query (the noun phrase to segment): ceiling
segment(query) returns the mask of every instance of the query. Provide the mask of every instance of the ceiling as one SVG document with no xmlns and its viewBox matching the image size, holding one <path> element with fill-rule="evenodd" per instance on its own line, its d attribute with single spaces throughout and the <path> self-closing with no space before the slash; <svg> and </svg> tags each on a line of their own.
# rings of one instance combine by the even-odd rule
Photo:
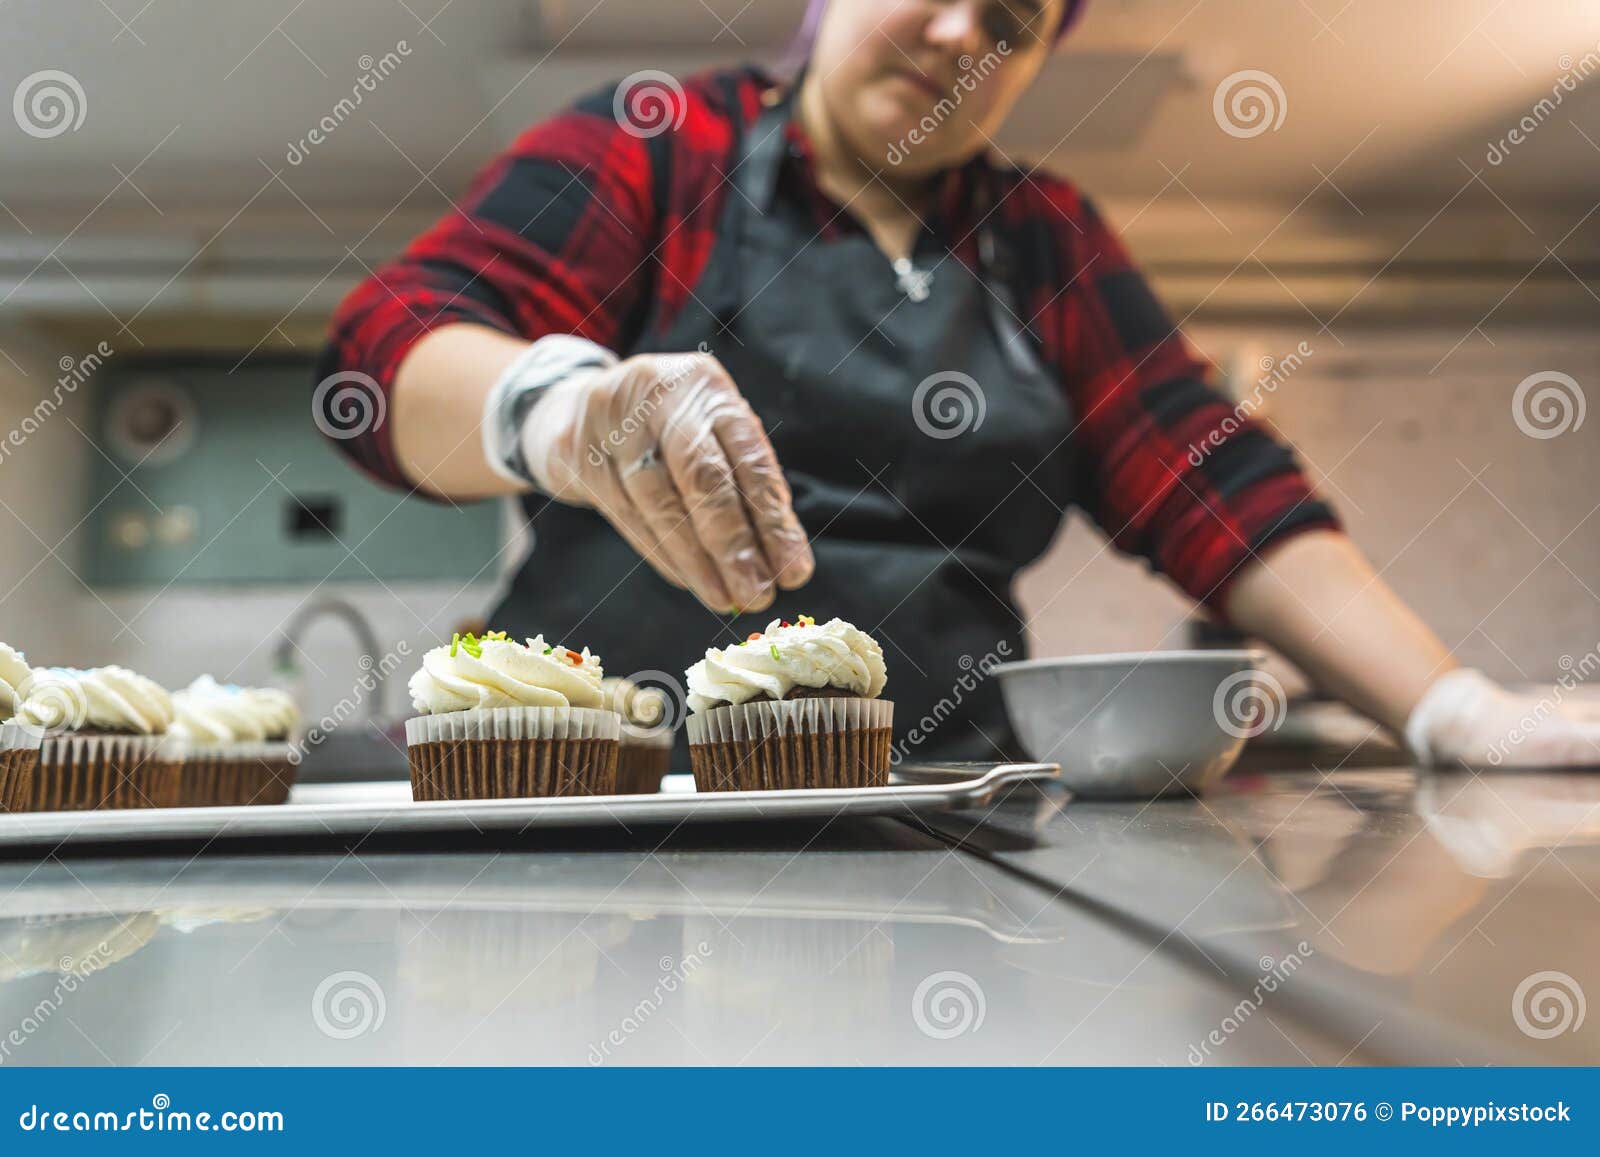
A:
<svg viewBox="0 0 1600 1157">
<path fill-rule="evenodd" d="M 304 202 L 307 213 L 351 206 L 387 208 L 407 194 L 438 206 L 523 123 L 589 87 L 660 60 L 686 66 L 773 54 L 794 28 L 804 0 L 30 0 L 7 0 L 0 60 L 3 93 L 43 68 L 68 72 L 83 89 L 84 119 L 77 130 L 37 140 L 0 117 L 6 165 L 0 167 L 0 230 L 20 231 L 39 216 L 100 203 L 156 220 L 175 206 Z M 1600 80 L 1582 86 L 1501 166 L 1487 164 L 1486 151 L 1589 53 L 1600 64 L 1600 4 L 1579 0 L 1092 0 L 1087 20 L 1000 140 L 1007 152 L 1047 159 L 1102 195 L 1130 197 L 1177 189 L 1198 199 L 1346 197 L 1355 205 L 1437 202 L 1467 185 L 1484 197 L 1470 169 L 1511 205 L 1592 202 L 1600 193 Z M 1222 79 L 1243 69 L 1265 71 L 1282 87 L 1282 126 L 1248 140 L 1228 135 L 1214 119 L 1213 97 Z M 288 164 L 288 148 L 352 89 L 364 54 L 379 57 L 405 40 L 409 53 L 358 110 L 300 164 Z"/>
<path fill-rule="evenodd" d="M 75 129 L 32 136 L 15 113 L 0 122 L 0 310 L 139 325 L 141 339 L 170 316 L 193 344 L 192 318 L 250 317 L 253 340 L 296 344 L 297 322 L 316 330 L 347 287 L 451 205 L 473 174 L 522 128 L 582 93 L 646 67 L 684 72 L 745 59 L 777 59 L 796 25 L 805 0 L 0 0 L 0 100 L 43 72 L 66 74 L 82 92 Z M 1176 308 L 1251 316 L 1283 310 L 1321 317 L 1451 314 L 1592 320 L 1600 253 L 1600 3 L 1577 0 L 1091 0 L 1087 18 L 998 136 L 998 147 L 1021 163 L 1046 162 L 1097 196 Z M 1225 80 L 1242 71 L 1259 76 L 1282 120 L 1271 131 L 1228 130 Z M 394 65 L 318 145 L 306 137 L 387 53 Z M 1539 123 L 1498 165 L 1487 154 L 1526 115 Z M 1534 110 L 1555 92 L 1560 106 Z"/>
</svg>

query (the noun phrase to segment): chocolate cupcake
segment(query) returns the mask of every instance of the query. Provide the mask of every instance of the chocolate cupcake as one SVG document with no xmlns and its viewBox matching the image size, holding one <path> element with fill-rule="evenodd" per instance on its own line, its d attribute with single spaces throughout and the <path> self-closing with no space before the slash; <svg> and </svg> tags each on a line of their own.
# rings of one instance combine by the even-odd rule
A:
<svg viewBox="0 0 1600 1157">
<path fill-rule="evenodd" d="M 27 727 L 13 720 L 20 697 L 20 688 L 30 680 L 31 670 L 22 654 L 4 643 L 0 643 L 0 813 L 28 810 L 38 761 L 42 735 L 38 729 Z"/>
<path fill-rule="evenodd" d="M 184 806 L 236 806 L 286 803 L 295 775 L 294 749 L 287 737 L 298 721 L 298 712 L 289 694 L 274 688 L 250 688 L 220 684 L 209 675 L 203 675 L 173 694 L 175 721 L 172 730 L 187 739 L 187 751 L 181 779 L 181 801 Z"/>
<path fill-rule="evenodd" d="M 622 717 L 616 789 L 618 794 L 653 794 L 660 790 L 662 779 L 670 770 L 674 739 L 673 703 L 666 694 L 657 688 L 639 685 L 627 678 L 607 678 L 602 682 L 608 705 Z"/>
<path fill-rule="evenodd" d="M 589 652 L 545 643 L 541 635 L 520 644 L 495 631 L 480 638 L 468 633 L 429 651 L 408 685 L 417 715 L 405 723 L 414 800 L 423 801 L 613 794 L 615 789 L 621 717 L 606 706 L 601 660 Z"/>
<path fill-rule="evenodd" d="M 15 722 L 40 734 L 39 762 L 25 810 L 36 811 L 122 809 L 176 806 L 179 800 L 181 768 L 186 747 L 182 738 L 169 732 L 175 714 L 170 694 L 152 680 L 121 667 L 109 666 L 85 670 L 56 667 L 33 669 L 25 685 Z"/>
<path fill-rule="evenodd" d="M 893 704 L 879 698 L 887 681 L 882 651 L 877 642 L 849 623 L 836 618 L 820 626 L 804 614 L 794 623 L 778 619 L 733 647 L 711 650 L 687 672 L 689 715 L 686 726 L 697 791 L 883 787 L 888 781 Z"/>
</svg>

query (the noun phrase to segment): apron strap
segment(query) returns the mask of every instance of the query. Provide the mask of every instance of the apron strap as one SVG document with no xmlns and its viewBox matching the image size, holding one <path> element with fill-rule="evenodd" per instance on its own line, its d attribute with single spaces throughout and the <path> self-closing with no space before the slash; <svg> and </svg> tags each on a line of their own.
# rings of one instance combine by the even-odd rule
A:
<svg viewBox="0 0 1600 1157">
<path fill-rule="evenodd" d="M 976 207 L 981 223 L 977 235 L 980 272 L 979 279 L 984 288 L 987 311 L 1005 357 L 1020 374 L 1041 375 L 1045 373 L 1020 313 L 1013 285 L 1017 274 L 1016 249 L 1006 231 L 994 223 L 995 208 L 992 191 L 993 176 L 989 176 L 980 183 L 979 203 Z"/>
<path fill-rule="evenodd" d="M 1020 374 L 1037 375 L 1045 373 L 1021 316 L 1012 287 L 1017 269 L 1013 242 L 992 220 L 993 197 L 990 179 L 979 182 L 978 218 L 983 222 L 978 231 L 979 266 L 978 277 L 985 290 L 986 312 L 1007 360 Z M 771 104 L 767 105 L 750 129 L 741 133 L 732 180 L 744 203 L 733 206 L 740 238 L 751 213 L 769 212 L 788 142 L 786 130 L 799 84 L 798 77 Z M 735 273 L 729 296 L 735 313 L 743 307 L 742 288 Z M 729 108 L 737 108 L 737 89 L 730 81 L 728 94 Z"/>
<path fill-rule="evenodd" d="M 738 114 L 741 101 L 740 76 L 723 76 L 720 86 L 738 138 L 732 156 L 733 165 L 725 177 L 729 185 L 718 238 L 688 308 L 704 308 L 711 316 L 715 337 L 738 342 L 732 325 L 745 306 L 742 270 L 744 262 L 738 258 L 753 215 L 769 209 L 786 143 L 786 127 L 793 90 L 784 93 L 779 100 L 763 109 L 755 124 L 745 129 Z M 717 250 L 732 247 L 731 259 L 719 260 Z"/>
<path fill-rule="evenodd" d="M 781 166 L 780 162 L 787 145 L 786 128 L 791 116 L 792 92 L 786 94 L 777 102 L 765 108 L 753 126 L 742 137 L 735 176 L 735 184 L 750 202 L 741 211 L 750 212 L 752 204 L 762 213 L 770 208 Z"/>
</svg>

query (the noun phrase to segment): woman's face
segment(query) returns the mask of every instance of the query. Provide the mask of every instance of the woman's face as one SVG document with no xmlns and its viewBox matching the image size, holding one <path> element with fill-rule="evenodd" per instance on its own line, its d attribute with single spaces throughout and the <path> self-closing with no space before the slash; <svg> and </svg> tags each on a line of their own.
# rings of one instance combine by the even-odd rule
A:
<svg viewBox="0 0 1600 1157">
<path fill-rule="evenodd" d="M 1038 73 L 1048 55 L 1066 0 L 838 0 L 829 4 L 820 25 L 810 67 L 820 86 L 827 112 L 842 137 L 870 166 L 891 168 L 914 178 L 969 160 L 987 145 L 1002 121 Z"/>
</svg>

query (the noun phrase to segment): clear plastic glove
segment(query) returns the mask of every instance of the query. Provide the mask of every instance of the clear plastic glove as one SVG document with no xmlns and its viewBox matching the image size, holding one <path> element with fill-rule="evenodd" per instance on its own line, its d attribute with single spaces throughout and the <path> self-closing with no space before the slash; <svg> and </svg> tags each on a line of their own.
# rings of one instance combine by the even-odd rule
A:
<svg viewBox="0 0 1600 1157">
<path fill-rule="evenodd" d="M 1405 740 L 1422 766 L 1485 768 L 1516 767 L 1600 767 L 1600 720 L 1588 718 L 1562 700 L 1563 691 L 1553 687 L 1545 697 L 1515 693 L 1502 688 L 1476 670 L 1463 669 L 1447 673 L 1431 685 L 1411 713 L 1405 728 Z"/>
<path fill-rule="evenodd" d="M 791 493 L 763 426 L 722 365 L 708 353 L 636 356 L 605 368 L 583 368 L 554 383 L 528 414 L 520 435 L 526 465 L 541 488 L 558 501 L 594 508 L 670 583 L 688 589 L 718 613 L 763 609 L 773 603 L 775 588 L 794 589 L 808 581 L 815 567 L 809 541 L 792 508 Z"/>
</svg>

